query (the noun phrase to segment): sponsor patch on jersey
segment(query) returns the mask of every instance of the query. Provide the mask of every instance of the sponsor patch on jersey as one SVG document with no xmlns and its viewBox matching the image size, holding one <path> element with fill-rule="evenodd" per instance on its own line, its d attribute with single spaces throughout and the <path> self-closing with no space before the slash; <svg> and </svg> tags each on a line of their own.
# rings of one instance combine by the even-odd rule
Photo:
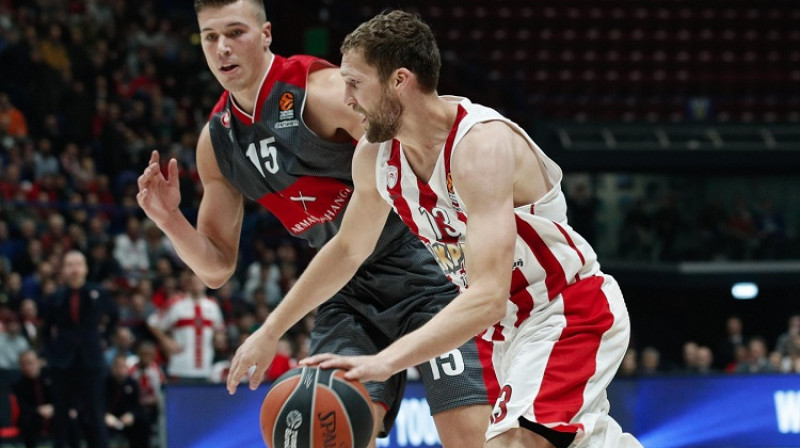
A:
<svg viewBox="0 0 800 448">
<path fill-rule="evenodd" d="M 264 195 L 258 202 L 273 213 L 292 234 L 299 235 L 315 225 L 329 222 L 335 220 L 344 209 L 352 193 L 352 187 L 336 179 L 310 176 L 303 176 L 288 187 L 281 191 Z"/>
<path fill-rule="evenodd" d="M 299 126 L 299 120 L 290 120 L 286 121 L 279 121 L 275 123 L 274 128 L 275 129 L 280 129 Z"/>
<path fill-rule="evenodd" d="M 223 126 L 227 128 L 230 128 L 230 111 L 226 110 L 220 118 L 220 120 Z"/>
<path fill-rule="evenodd" d="M 387 181 L 387 185 L 390 189 L 395 187 L 398 181 L 398 171 L 397 167 L 391 165 L 387 167 L 386 173 Z"/>
</svg>

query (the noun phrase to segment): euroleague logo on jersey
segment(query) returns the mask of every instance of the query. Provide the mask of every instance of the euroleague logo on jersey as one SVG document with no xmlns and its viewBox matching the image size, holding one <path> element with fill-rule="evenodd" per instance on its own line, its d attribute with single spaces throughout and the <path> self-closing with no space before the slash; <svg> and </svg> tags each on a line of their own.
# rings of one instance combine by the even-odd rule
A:
<svg viewBox="0 0 800 448">
<path fill-rule="evenodd" d="M 294 95 L 290 92 L 286 92 L 282 94 L 282 95 L 279 101 L 279 107 L 281 111 L 287 111 L 293 109 L 294 103 Z"/>
<path fill-rule="evenodd" d="M 278 119 L 274 126 L 275 129 L 280 129 L 300 126 L 299 125 L 299 120 L 295 119 L 294 103 L 295 99 L 295 95 L 291 92 L 286 91 L 281 95 L 278 101 L 279 114 Z"/>
</svg>

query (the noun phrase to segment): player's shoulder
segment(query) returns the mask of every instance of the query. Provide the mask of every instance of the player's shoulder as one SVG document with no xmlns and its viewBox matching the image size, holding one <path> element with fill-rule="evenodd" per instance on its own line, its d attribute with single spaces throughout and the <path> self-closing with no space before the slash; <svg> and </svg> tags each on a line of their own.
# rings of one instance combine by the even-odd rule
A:
<svg viewBox="0 0 800 448">
<path fill-rule="evenodd" d="M 510 125 L 504 120 L 500 118 L 474 122 L 464 135 L 462 142 L 484 142 L 488 139 L 494 139 L 494 140 L 513 137 L 514 132 Z"/>
</svg>

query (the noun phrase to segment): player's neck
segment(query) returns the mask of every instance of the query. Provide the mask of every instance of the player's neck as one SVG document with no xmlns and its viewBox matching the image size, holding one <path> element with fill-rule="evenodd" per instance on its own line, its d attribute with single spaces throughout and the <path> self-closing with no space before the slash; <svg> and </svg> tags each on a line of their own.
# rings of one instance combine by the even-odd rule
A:
<svg viewBox="0 0 800 448">
<path fill-rule="evenodd" d="M 238 107 L 243 111 L 252 116 L 255 110 L 256 104 L 258 100 L 258 95 L 267 74 L 270 69 L 274 59 L 274 55 L 270 50 L 265 55 L 265 64 L 256 81 L 252 83 L 246 88 L 235 91 L 230 91 L 231 96 Z"/>
<path fill-rule="evenodd" d="M 438 154 L 441 150 L 449 135 L 457 114 L 457 105 L 444 100 L 435 94 L 423 96 L 419 100 L 409 101 L 403 114 L 403 122 L 397 138 L 403 146 L 405 152 L 414 152 L 422 156 L 429 154 Z"/>
</svg>

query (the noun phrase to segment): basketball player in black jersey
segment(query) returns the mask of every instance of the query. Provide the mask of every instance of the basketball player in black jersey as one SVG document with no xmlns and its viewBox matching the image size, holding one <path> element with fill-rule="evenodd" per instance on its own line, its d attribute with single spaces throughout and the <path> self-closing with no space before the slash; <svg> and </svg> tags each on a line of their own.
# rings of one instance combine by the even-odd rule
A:
<svg viewBox="0 0 800 448">
<path fill-rule="evenodd" d="M 236 269 L 245 198 L 259 202 L 277 216 L 290 233 L 309 241 L 312 246 L 321 247 L 335 236 L 353 189 L 351 169 L 354 142 L 363 135 L 363 117 L 344 105 L 345 86 L 336 67 L 325 61 L 307 56 L 281 57 L 270 52 L 272 34 L 261 0 L 195 0 L 204 54 L 210 69 L 225 90 L 198 139 L 197 166 L 204 191 L 195 228 L 181 212 L 177 160 L 169 160 L 165 177 L 157 150 L 138 180 L 138 204 L 172 241 L 181 258 L 209 287 L 218 288 L 231 277 Z M 396 217 L 388 220 L 373 253 L 346 286 L 325 302 L 299 297 L 283 301 L 260 328 L 243 343 L 233 359 L 227 385 L 232 394 L 250 367 L 256 366 L 249 387 L 256 389 L 274 356 L 280 336 L 312 310 L 319 307 L 312 335 L 311 354 L 331 352 L 347 355 L 375 355 L 393 341 L 424 324 L 456 296 L 457 290 L 446 280 L 432 256 Z M 419 365 L 431 410 L 444 447 L 465 448 L 482 446 L 497 386 L 487 345 L 475 340 Z M 366 383 L 374 404 L 376 435 L 388 432 L 402 397 L 405 376 L 398 374 L 384 382 Z"/>
</svg>

